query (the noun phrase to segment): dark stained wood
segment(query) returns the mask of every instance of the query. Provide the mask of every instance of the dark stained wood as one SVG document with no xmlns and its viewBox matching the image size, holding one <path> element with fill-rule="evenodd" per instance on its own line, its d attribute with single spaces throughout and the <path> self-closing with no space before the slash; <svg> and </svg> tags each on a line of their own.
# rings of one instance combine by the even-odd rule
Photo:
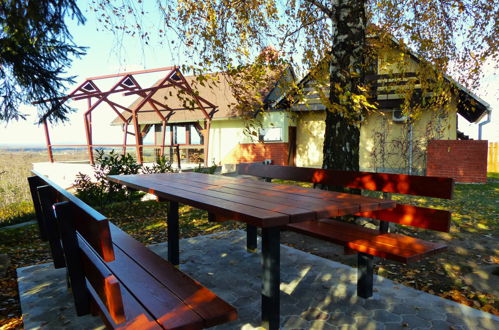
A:
<svg viewBox="0 0 499 330">
<path fill-rule="evenodd" d="M 275 197 L 277 192 L 280 197 L 295 199 L 299 196 L 304 196 L 312 198 L 315 200 L 318 198 L 337 203 L 344 201 L 352 202 L 357 201 L 360 209 L 367 211 L 370 209 L 376 209 L 394 207 L 396 202 L 388 200 L 383 200 L 359 195 L 335 192 L 289 185 L 285 184 L 280 184 L 270 183 L 263 185 L 258 181 L 247 179 L 226 177 L 210 175 L 205 175 L 198 173 L 184 173 L 189 176 L 189 181 L 205 182 L 214 185 L 220 185 L 215 188 L 219 191 L 223 190 L 222 186 L 239 190 L 255 192 L 261 194 L 265 194 L 271 191 Z"/>
<path fill-rule="evenodd" d="M 38 189 L 46 190 L 65 201 L 54 205 L 56 219 L 60 227 L 61 237 L 78 315 L 83 315 L 98 309 L 108 327 L 120 329 L 154 329 L 160 326 L 167 329 L 199 329 L 227 322 L 237 318 L 236 310 L 209 290 L 187 276 L 112 224 L 113 236 L 111 236 L 110 224 L 106 218 L 43 176 L 43 183 L 49 184 Z"/>
<path fill-rule="evenodd" d="M 445 232 L 449 232 L 450 229 L 451 213 L 445 210 L 439 210 L 408 205 L 397 204 L 395 208 L 384 210 L 380 210 L 356 213 L 355 215 L 368 218 L 377 219 L 410 226 L 440 231 Z"/>
<path fill-rule="evenodd" d="M 121 292 L 120 285 L 116 278 L 105 265 L 103 261 L 97 257 L 88 244 L 80 234 L 78 234 L 78 244 L 82 254 L 82 261 L 88 288 L 88 284 L 90 284 L 98 296 L 93 296 L 94 300 L 99 299 L 105 306 L 114 323 L 119 324 L 126 321 Z"/>
<path fill-rule="evenodd" d="M 334 220 L 328 220 L 326 221 L 310 221 L 293 224 L 286 226 L 291 230 L 303 233 L 338 244 L 345 246 L 349 249 L 384 258 L 405 263 L 409 263 L 419 260 L 423 257 L 440 252 L 447 248 L 444 244 L 430 242 L 407 236 L 393 233 L 381 234 L 376 230 L 361 227 L 357 225 Z"/>
<path fill-rule="evenodd" d="M 28 177 L 28 181 L 30 190 L 31 197 L 32 199 L 38 226 L 41 240 L 47 241 L 48 237 L 46 232 L 44 220 L 37 191 L 37 187 L 41 186 L 46 184 L 37 176 Z"/>
<path fill-rule="evenodd" d="M 321 191 L 314 189 L 267 183 L 262 185 L 259 181 L 202 174 L 188 172 L 179 174 L 160 174 L 125 176 L 111 176 L 110 179 L 136 189 L 151 192 L 166 199 L 164 192 L 175 194 L 172 200 L 177 200 L 190 194 L 194 198 L 185 199 L 185 203 L 197 207 L 196 203 L 206 196 L 212 204 L 211 206 L 203 208 L 221 218 L 237 220 L 261 227 L 279 226 L 286 222 L 286 220 L 265 219 L 257 223 L 253 219 L 247 220 L 247 216 L 258 216 L 263 211 L 277 212 L 283 216 L 288 216 L 287 221 L 291 223 L 323 217 L 332 217 L 395 206 L 395 202 L 355 195 Z M 241 213 L 243 209 L 253 213 L 237 218 L 233 214 L 214 209 L 213 205 L 228 205 L 227 202 L 237 202 L 240 208 L 231 210 Z M 255 214 L 255 208 L 260 210 Z"/>
<path fill-rule="evenodd" d="M 315 218 L 313 211 L 302 208 L 296 207 L 296 205 L 282 204 L 275 202 L 277 201 L 270 202 L 261 198 L 254 198 L 247 196 L 228 193 L 219 189 L 215 186 L 199 188 L 194 185 L 187 183 L 179 177 L 177 180 L 171 179 L 166 182 L 157 181 L 151 178 L 144 177 L 142 180 L 145 182 L 154 183 L 172 188 L 176 188 L 188 191 L 200 195 L 204 195 L 224 200 L 243 204 L 275 212 L 288 214 L 291 222 L 306 220 L 313 218 Z"/>
<path fill-rule="evenodd" d="M 193 206 L 221 216 L 230 217 L 236 220 L 252 224 L 259 227 L 276 226 L 286 225 L 289 221 L 289 216 L 285 214 L 266 210 L 255 207 L 207 196 L 189 192 L 181 189 L 169 188 L 167 185 L 142 181 L 140 175 L 132 176 L 116 176 L 108 176 L 111 181 L 129 186 L 135 189 L 147 192 L 158 196 L 162 198 Z"/>
<path fill-rule="evenodd" d="M 61 244 L 58 226 L 54 214 L 53 206 L 57 201 L 57 196 L 55 190 L 49 185 L 37 186 L 37 195 L 40 205 L 40 209 L 44 228 L 49 245 L 55 269 L 65 267 L 64 253 Z"/>
<path fill-rule="evenodd" d="M 116 247 L 120 249 L 133 259 L 154 278 L 166 287 L 170 289 L 178 298 L 182 300 L 194 311 L 203 318 L 205 327 L 209 327 L 236 319 L 238 314 L 235 309 L 217 296 L 212 292 L 174 267 L 156 254 L 145 248 L 138 242 L 127 234 L 111 223 L 110 225 L 113 241 Z"/>
<path fill-rule="evenodd" d="M 121 290 L 123 306 L 124 306 L 124 313 L 126 316 L 126 321 L 122 323 L 117 324 L 107 310 L 103 302 L 98 299 L 94 301 L 106 325 L 109 329 L 163 329 L 150 314 L 133 296 L 124 286 Z M 98 295 L 88 281 L 87 286 L 90 293 L 93 297 L 99 296 Z"/>
<path fill-rule="evenodd" d="M 80 232 L 91 245 L 103 258 L 107 262 L 112 261 L 114 257 L 112 247 L 107 220 L 104 216 L 76 197 L 37 171 L 32 171 L 32 173 L 39 177 L 48 185 L 52 187 L 57 194 L 57 199 L 67 201 L 77 207 L 74 208 L 75 226 L 78 232 Z"/>
<path fill-rule="evenodd" d="M 120 249 L 115 249 L 115 261 L 106 264 L 120 282 L 125 283 L 127 288 L 130 292 L 152 314 L 160 325 L 166 328 L 171 329 L 186 327 L 197 328 L 202 328 L 203 324 L 203 319 L 184 303 L 167 288 L 154 278 L 131 258 Z"/>
<path fill-rule="evenodd" d="M 412 194 L 417 191 L 419 195 L 426 196 L 451 198 L 453 186 L 452 179 L 433 177 L 426 177 L 376 173 L 359 172 L 359 175 L 346 176 L 336 171 L 326 170 L 317 172 L 317 169 L 305 168 L 297 168 L 273 165 L 267 166 L 257 164 L 240 164 L 240 171 L 247 174 L 263 176 L 275 174 L 282 178 L 300 181 L 310 180 L 310 182 L 340 185 L 356 188 L 374 190 L 379 190 L 385 192 L 407 193 Z M 395 204 L 389 207 L 385 204 L 385 208 L 376 210 L 375 206 L 371 211 L 367 209 L 368 204 L 364 204 L 364 209 L 360 212 L 354 212 L 355 215 L 422 228 L 448 232 L 450 228 L 451 212 L 444 210 L 437 210 L 409 205 Z M 308 193 L 308 189 L 286 185 L 281 185 L 274 188 L 301 194 L 306 194 L 326 198 L 350 199 L 355 198 L 348 194 L 344 198 L 341 193 L 318 190 Z M 348 182 L 357 182 L 351 177 L 357 177 L 364 185 L 348 185 Z M 434 189 L 433 185 L 443 185 L 438 189 Z M 422 192 L 427 183 L 426 193 Z M 373 203 L 381 200 L 373 198 Z M 356 196 L 364 200 L 365 196 Z M 277 169 L 268 170 L 269 166 Z M 396 184 L 395 180 L 403 180 Z M 297 179 L 292 176 L 298 175 Z M 326 175 L 322 173 L 330 173 Z"/>
<path fill-rule="evenodd" d="M 301 181 L 329 185 L 342 186 L 357 189 L 362 189 L 387 192 L 440 198 L 451 199 L 452 195 L 454 180 L 451 178 L 420 176 L 397 174 L 343 171 L 309 168 L 272 165 L 271 166 L 255 163 L 238 164 L 238 173 L 278 179 Z"/>
</svg>

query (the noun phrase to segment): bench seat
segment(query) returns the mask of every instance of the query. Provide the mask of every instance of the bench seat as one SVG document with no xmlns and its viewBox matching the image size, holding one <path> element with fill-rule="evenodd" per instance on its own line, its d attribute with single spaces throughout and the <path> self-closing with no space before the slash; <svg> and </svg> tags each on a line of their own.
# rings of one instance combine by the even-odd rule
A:
<svg viewBox="0 0 499 330">
<path fill-rule="evenodd" d="M 66 267 L 68 280 L 72 292 L 77 315 L 100 314 L 107 327 L 113 329 L 198 329 L 207 328 L 237 319 L 237 310 L 199 283 L 183 273 L 172 264 L 154 253 L 142 244 L 121 230 L 92 208 L 39 173 L 34 172 L 35 177 L 29 178 L 42 236 L 50 241 L 51 250 L 55 267 Z"/>
<path fill-rule="evenodd" d="M 416 238 L 400 234 L 392 233 L 380 233 L 380 231 L 363 227 L 358 225 L 335 220 L 326 219 L 322 219 L 291 224 L 286 226 L 287 229 L 300 233 L 341 245 L 348 249 L 367 254 L 404 263 L 409 263 L 417 261 L 426 256 L 440 252 L 448 248 L 444 244 L 426 241 Z"/>
<path fill-rule="evenodd" d="M 115 254 L 115 260 L 107 264 L 118 280 L 122 283 L 151 311 L 162 326 L 169 329 L 178 329 L 186 327 L 199 329 L 210 327 L 237 319 L 236 309 L 217 296 L 211 291 L 179 270 L 169 262 L 159 256 L 110 222 L 110 228 Z"/>
</svg>

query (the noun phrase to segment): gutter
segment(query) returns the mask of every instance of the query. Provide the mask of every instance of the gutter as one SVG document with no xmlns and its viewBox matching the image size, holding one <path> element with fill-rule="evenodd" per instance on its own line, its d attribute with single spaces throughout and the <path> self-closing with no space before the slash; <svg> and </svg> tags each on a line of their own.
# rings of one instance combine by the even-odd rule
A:
<svg viewBox="0 0 499 330">
<path fill-rule="evenodd" d="M 478 140 L 482 140 L 482 127 L 485 125 L 490 123 L 491 121 L 491 112 L 489 108 L 489 111 L 487 113 L 487 119 L 479 124 L 478 133 Z"/>
</svg>

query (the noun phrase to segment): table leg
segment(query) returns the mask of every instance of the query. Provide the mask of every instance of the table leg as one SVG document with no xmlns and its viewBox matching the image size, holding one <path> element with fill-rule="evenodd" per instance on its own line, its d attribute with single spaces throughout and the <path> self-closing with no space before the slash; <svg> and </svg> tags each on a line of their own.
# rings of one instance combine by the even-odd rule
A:
<svg viewBox="0 0 499 330">
<path fill-rule="evenodd" d="M 280 229 L 276 227 L 271 228 L 262 228 L 262 251 L 263 267 L 262 278 L 263 282 L 262 291 L 262 302 L 261 306 L 262 310 L 262 326 L 268 329 L 279 329 L 280 317 L 280 233 Z"/>
<path fill-rule="evenodd" d="M 179 264 L 179 223 L 178 202 L 169 201 L 169 204 L 167 216 L 167 224 L 168 254 L 168 261 L 177 267 Z"/>
<path fill-rule="evenodd" d="M 249 224 L 247 224 L 246 232 L 247 234 L 247 251 L 250 252 L 256 252 L 257 248 L 257 227 Z"/>
<path fill-rule="evenodd" d="M 358 272 L 357 295 L 363 298 L 370 298 L 373 294 L 373 270 L 374 272 L 373 256 L 363 253 L 358 253 Z"/>
</svg>

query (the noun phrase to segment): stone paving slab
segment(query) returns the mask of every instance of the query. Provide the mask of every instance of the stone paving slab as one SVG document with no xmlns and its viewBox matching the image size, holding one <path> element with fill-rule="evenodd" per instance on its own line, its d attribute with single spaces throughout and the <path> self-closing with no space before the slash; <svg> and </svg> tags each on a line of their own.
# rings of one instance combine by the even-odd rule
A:
<svg viewBox="0 0 499 330">
<path fill-rule="evenodd" d="M 356 269 L 285 246 L 281 246 L 281 329 L 469 329 L 499 329 L 499 317 L 420 291 L 396 283 L 375 275 L 375 291 L 374 297 L 366 300 L 356 297 Z M 252 329 L 259 326 L 260 312 L 261 263 L 260 254 L 245 252 L 245 233 L 240 230 L 181 240 L 181 269 L 237 308 L 239 315 L 239 320 L 215 328 L 217 329 Z M 103 329 L 100 319 L 92 316 L 76 317 L 73 307 L 72 298 L 66 288 L 65 269 L 54 270 L 50 263 L 17 269 L 25 329 Z M 166 244 L 157 244 L 150 248 L 160 255 L 166 257 Z"/>
</svg>

